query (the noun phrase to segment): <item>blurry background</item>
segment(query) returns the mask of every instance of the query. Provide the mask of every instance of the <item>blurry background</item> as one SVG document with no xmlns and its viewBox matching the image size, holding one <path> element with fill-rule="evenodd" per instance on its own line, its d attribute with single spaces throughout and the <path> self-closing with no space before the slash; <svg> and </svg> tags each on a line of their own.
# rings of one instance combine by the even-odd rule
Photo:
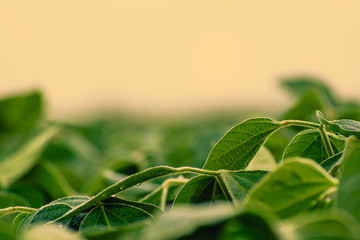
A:
<svg viewBox="0 0 360 240">
<path fill-rule="evenodd" d="M 45 0 L 17 1 L 0 0 L 0 94 L 35 88 L 41 89 L 47 98 L 50 117 L 77 115 L 100 109 L 123 109 L 135 112 L 160 113 L 179 113 L 213 109 L 264 106 L 286 107 L 289 96 L 279 90 L 278 81 L 281 77 L 296 74 L 309 74 L 325 80 L 340 96 L 359 99 L 360 75 L 359 61 L 360 57 L 360 24 L 360 1 L 334 1 L 330 0 L 302 1 L 275 0 L 271 1 L 215 1 L 203 0 L 193 1 L 163 0 L 141 1 L 103 1 L 77 0 L 49 1 Z"/>
</svg>

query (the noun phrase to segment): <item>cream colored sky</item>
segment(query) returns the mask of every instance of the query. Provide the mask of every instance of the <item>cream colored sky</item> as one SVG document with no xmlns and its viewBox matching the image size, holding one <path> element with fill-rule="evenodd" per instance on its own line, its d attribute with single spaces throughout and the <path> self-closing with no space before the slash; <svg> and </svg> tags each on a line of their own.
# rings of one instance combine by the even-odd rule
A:
<svg viewBox="0 0 360 240">
<path fill-rule="evenodd" d="M 286 105 L 287 95 L 278 90 L 278 77 L 297 73 L 312 74 L 324 78 L 340 95 L 360 99 L 360 1 L 304 0 L 299 1 L 279 0 L 266 1 L 190 0 L 113 1 L 69 0 L 54 1 L 44 0 L 0 0 L 0 95 L 21 89 L 42 88 L 49 102 L 51 115 L 57 116 L 82 112 L 107 106 L 151 112 L 182 112 L 188 110 L 250 105 Z"/>
</svg>

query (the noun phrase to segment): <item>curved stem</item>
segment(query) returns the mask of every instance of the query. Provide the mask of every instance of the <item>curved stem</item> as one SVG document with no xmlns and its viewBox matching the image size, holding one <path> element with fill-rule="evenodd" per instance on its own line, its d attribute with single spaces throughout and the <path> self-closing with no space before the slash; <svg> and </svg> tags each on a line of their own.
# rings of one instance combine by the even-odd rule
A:
<svg viewBox="0 0 360 240">
<path fill-rule="evenodd" d="M 320 134 L 325 147 L 325 149 L 327 153 L 328 157 L 332 157 L 334 155 L 334 151 L 333 150 L 328 136 L 325 131 L 325 128 L 323 124 L 322 123 L 319 129 Z"/>
<path fill-rule="evenodd" d="M 214 171 L 190 167 L 186 167 L 174 168 L 166 166 L 160 166 L 147 169 L 129 176 L 126 178 L 112 185 L 100 192 L 89 200 L 77 206 L 70 210 L 60 217 L 53 222 L 57 221 L 61 221 L 65 219 L 73 216 L 89 208 L 95 204 L 100 202 L 119 192 L 143 182 L 156 178 L 167 175 L 174 174 L 193 173 L 198 174 L 202 174 L 214 176 L 218 176 L 220 174 L 218 171 Z"/>
<path fill-rule="evenodd" d="M 284 120 L 280 122 L 282 126 L 299 126 L 313 128 L 317 128 L 317 129 L 321 127 L 321 125 L 320 124 L 306 121 L 296 120 Z"/>
<path fill-rule="evenodd" d="M 18 206 L 14 206 L 16 207 L 10 207 L 2 209 L 0 209 L 0 217 L 13 213 L 17 212 L 24 213 L 31 213 L 37 210 L 38 209 L 33 208 Z"/>
</svg>

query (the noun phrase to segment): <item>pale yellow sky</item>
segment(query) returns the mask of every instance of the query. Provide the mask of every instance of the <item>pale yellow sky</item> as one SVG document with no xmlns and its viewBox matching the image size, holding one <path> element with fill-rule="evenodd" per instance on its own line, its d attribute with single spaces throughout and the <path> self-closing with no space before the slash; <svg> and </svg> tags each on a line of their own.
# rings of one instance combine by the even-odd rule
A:
<svg viewBox="0 0 360 240">
<path fill-rule="evenodd" d="M 41 0 L 0 0 L 0 94 L 32 88 L 41 88 L 49 101 L 50 114 L 56 116 L 90 111 L 104 107 L 119 108 L 151 112 L 183 112 L 189 110 L 206 109 L 235 106 L 264 105 L 286 105 L 287 95 L 278 90 L 278 76 L 295 74 L 312 74 L 324 78 L 342 96 L 360 99 L 360 1 L 311 0 L 233 1 L 226 0 L 210 1 L 181 0 L 117 1 L 65 0 L 57 1 Z"/>
</svg>

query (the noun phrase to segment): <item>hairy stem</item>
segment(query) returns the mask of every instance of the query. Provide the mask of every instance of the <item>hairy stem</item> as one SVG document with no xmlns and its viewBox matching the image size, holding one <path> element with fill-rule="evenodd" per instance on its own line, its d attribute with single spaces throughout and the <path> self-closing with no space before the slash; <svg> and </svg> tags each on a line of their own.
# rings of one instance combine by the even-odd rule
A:
<svg viewBox="0 0 360 240">
<path fill-rule="evenodd" d="M 320 124 L 306 121 L 296 120 L 283 120 L 285 121 L 281 121 L 281 125 L 285 127 L 286 126 L 299 126 L 311 128 L 315 128 L 319 129 L 321 126 Z"/>
<path fill-rule="evenodd" d="M 65 219 L 73 216 L 81 212 L 102 201 L 119 192 L 143 182 L 156 178 L 167 175 L 174 174 L 193 173 L 198 174 L 202 174 L 214 176 L 218 176 L 220 174 L 218 171 L 214 171 L 189 167 L 185 167 L 175 168 L 164 166 L 160 166 L 156 167 L 153 167 L 129 176 L 126 178 L 112 185 L 100 192 L 89 200 L 77 206 L 70 210 L 62 216 L 54 221 L 61 221 Z"/>
<path fill-rule="evenodd" d="M 328 136 L 325 131 L 325 128 L 323 124 L 321 124 L 319 128 L 319 131 L 327 153 L 328 157 L 332 157 L 334 155 L 334 151 L 333 150 Z"/>
<path fill-rule="evenodd" d="M 31 213 L 37 210 L 38 209 L 33 208 L 18 206 L 13 206 L 15 207 L 10 207 L 2 209 L 0 209 L 0 217 L 13 213 L 17 212 L 24 213 Z"/>
</svg>

